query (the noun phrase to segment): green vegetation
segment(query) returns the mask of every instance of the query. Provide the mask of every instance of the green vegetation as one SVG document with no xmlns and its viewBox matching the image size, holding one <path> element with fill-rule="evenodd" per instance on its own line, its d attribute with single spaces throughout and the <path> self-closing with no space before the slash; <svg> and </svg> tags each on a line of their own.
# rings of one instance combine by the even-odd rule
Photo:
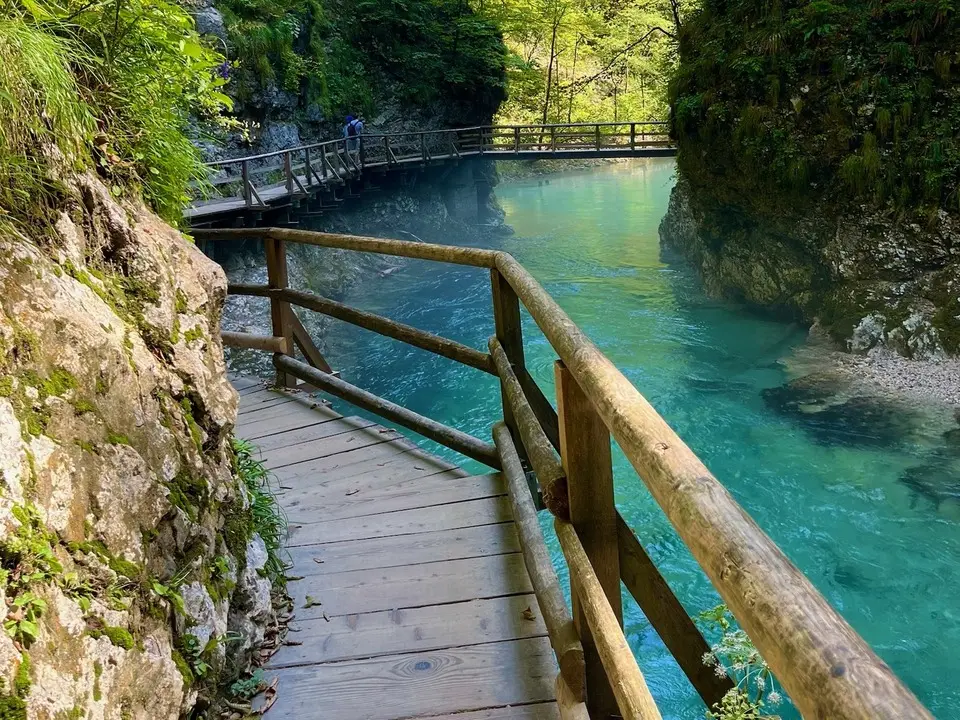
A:
<svg viewBox="0 0 960 720">
<path fill-rule="evenodd" d="M 504 45 L 495 23 L 473 11 L 466 0 L 419 0 L 411 3 L 394 0 L 224 0 L 220 3 L 237 63 L 234 91 L 244 101 L 271 84 L 302 96 L 309 102 L 317 105 L 337 122 L 346 112 L 375 112 L 374 96 L 420 109 L 441 103 L 456 123 L 471 123 L 492 115 L 504 96 Z"/>
<path fill-rule="evenodd" d="M 698 187 L 710 186 L 713 195 L 762 208 L 825 198 L 868 203 L 936 216 L 939 207 L 960 211 L 960 137 L 960 84 L 957 79 L 960 26 L 952 3 L 946 0 L 854 0 L 845 3 L 750 0 L 707 0 L 686 19 L 681 36 L 679 70 L 671 88 L 675 130 L 680 149 L 679 168 Z"/>
<path fill-rule="evenodd" d="M 624 2 L 605 0 L 583 3 L 566 0 L 502 0 L 485 6 L 486 14 L 502 28 L 509 50 L 508 62 L 509 98 L 500 111 L 499 121 L 524 123 L 666 119 L 667 109 L 665 88 L 676 62 L 677 38 L 686 4 L 678 0 L 628 0 Z"/>
<path fill-rule="evenodd" d="M 88 630 L 87 633 L 92 638 L 97 639 L 104 637 L 108 638 L 113 645 L 120 647 L 126 650 L 132 650 L 135 644 L 133 635 L 125 628 L 113 626 L 103 626 L 105 627 Z"/>
<path fill-rule="evenodd" d="M 262 463 L 254 458 L 254 447 L 246 441 L 233 439 L 235 475 L 243 482 L 249 497 L 249 508 L 243 513 L 237 513 L 226 522 L 225 533 L 228 544 L 235 553 L 242 557 L 247 544 L 254 533 L 258 533 L 264 541 L 269 556 L 264 570 L 276 589 L 285 587 L 288 564 L 285 558 L 283 547 L 287 529 L 287 524 L 271 488 L 269 475 Z"/>
<path fill-rule="evenodd" d="M 699 614 L 698 621 L 707 635 L 719 637 L 704 656 L 702 661 L 719 675 L 732 677 L 736 685 L 705 715 L 710 720 L 757 720 L 770 715 L 763 710 L 765 705 L 778 706 L 784 699 L 776 687 L 774 678 L 767 664 L 745 632 L 736 626 L 736 622 L 726 606 L 722 604 Z"/>
<path fill-rule="evenodd" d="M 140 191 L 159 213 L 171 221 L 178 221 L 188 182 L 205 177 L 199 155 L 184 133 L 190 114 L 214 118 L 230 101 L 218 90 L 225 81 L 212 73 L 221 56 L 200 42 L 188 13 L 178 4 L 161 0 L 112 0 L 92 3 L 85 0 L 8 0 L 0 26 L 0 215 L 25 226 L 51 223 L 53 213 L 62 203 L 65 192 L 56 179 L 64 171 L 43 147 L 56 146 L 62 154 L 66 169 L 94 168 L 117 195 Z"/>
</svg>

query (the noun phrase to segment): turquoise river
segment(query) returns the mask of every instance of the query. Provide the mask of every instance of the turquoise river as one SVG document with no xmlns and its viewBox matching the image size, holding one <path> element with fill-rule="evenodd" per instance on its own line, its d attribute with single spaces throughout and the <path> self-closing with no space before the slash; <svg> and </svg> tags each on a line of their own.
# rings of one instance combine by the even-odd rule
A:
<svg viewBox="0 0 960 720">
<path fill-rule="evenodd" d="M 486 238 L 483 244 L 511 252 L 663 415 L 751 515 L 939 718 L 960 718 L 960 467 L 956 453 L 943 450 L 943 423 L 926 422 L 922 407 L 905 418 L 893 413 L 832 413 L 828 425 L 777 412 L 761 393 L 789 381 L 787 362 L 806 340 L 805 327 L 758 316 L 737 305 L 706 298 L 693 271 L 681 261 L 664 261 L 657 231 L 674 181 L 672 160 L 631 162 L 593 171 L 500 185 L 496 193 L 516 234 Z M 498 388 L 489 376 L 362 330 L 334 323 L 326 340 L 331 364 L 344 370 L 345 379 L 421 413 L 486 439 L 500 413 Z M 410 261 L 399 272 L 372 276 L 353 285 L 343 301 L 483 349 L 492 330 L 488 274 L 478 269 Z M 720 600 L 634 471 L 614 448 L 618 506 L 691 615 L 715 605 Z M 666 718 L 702 718 L 703 706 L 631 598 L 625 600 L 625 631 Z M 548 397 L 553 397 L 552 348 L 525 315 L 526 362 Z M 565 570 L 554 539 L 549 539 L 557 568 Z M 937 483 L 933 493 L 917 492 L 928 481 Z M 785 718 L 798 717 L 791 708 L 778 708 Z"/>
</svg>

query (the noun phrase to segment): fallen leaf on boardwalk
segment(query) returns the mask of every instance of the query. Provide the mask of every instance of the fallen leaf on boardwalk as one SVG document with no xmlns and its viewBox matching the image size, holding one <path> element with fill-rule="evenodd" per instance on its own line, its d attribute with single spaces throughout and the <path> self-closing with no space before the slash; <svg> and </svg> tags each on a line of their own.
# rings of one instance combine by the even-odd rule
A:
<svg viewBox="0 0 960 720">
<path fill-rule="evenodd" d="M 289 582 L 293 582 L 301 580 L 303 580 L 305 576 L 286 576 L 286 580 Z"/>
<path fill-rule="evenodd" d="M 286 640 L 283 644 L 283 645 L 288 646 L 299 646 L 303 645 L 303 641 Z"/>
<path fill-rule="evenodd" d="M 275 703 L 277 695 L 277 688 L 279 677 L 275 677 L 269 686 L 264 691 L 264 696 L 265 700 L 263 705 L 257 711 L 260 716 L 265 715 Z"/>
<path fill-rule="evenodd" d="M 424 470 L 427 468 L 416 465 L 413 467 L 417 470 Z"/>
<path fill-rule="evenodd" d="M 330 622 L 330 619 L 324 611 L 322 614 L 323 619 L 327 622 Z"/>
<path fill-rule="evenodd" d="M 392 430 L 388 428 L 382 428 L 377 431 L 380 433 L 387 433 L 392 432 Z"/>
<path fill-rule="evenodd" d="M 344 494 L 347 496 L 351 496 L 357 494 L 359 491 L 359 489 L 354 489 L 356 490 L 349 491 Z"/>
<path fill-rule="evenodd" d="M 377 463 L 378 468 L 379 467 L 382 467 L 386 465 L 387 463 L 385 462 L 383 463 Z"/>
<path fill-rule="evenodd" d="M 313 560 L 316 563 L 320 564 L 324 563 L 324 560 L 323 559 L 318 557 L 314 557 Z"/>
<path fill-rule="evenodd" d="M 530 621 L 534 621 L 536 618 L 536 616 L 529 605 L 522 613 L 523 619 Z"/>
<path fill-rule="evenodd" d="M 356 438 L 353 436 L 351 436 L 346 439 L 347 444 L 348 443 L 353 442 Z"/>
<path fill-rule="evenodd" d="M 305 602 L 304 609 L 322 605 L 320 601 L 315 600 L 311 595 L 306 595 Z"/>
</svg>

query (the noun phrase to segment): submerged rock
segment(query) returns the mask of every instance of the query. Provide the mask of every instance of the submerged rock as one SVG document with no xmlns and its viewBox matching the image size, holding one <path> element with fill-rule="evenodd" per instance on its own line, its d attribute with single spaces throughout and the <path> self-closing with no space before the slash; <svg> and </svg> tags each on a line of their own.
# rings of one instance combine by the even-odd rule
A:
<svg viewBox="0 0 960 720">
<path fill-rule="evenodd" d="M 898 402 L 877 396 L 851 394 L 849 383 L 831 372 L 808 375 L 791 381 L 783 385 L 761 391 L 761 395 L 769 407 L 782 416 L 795 420 L 821 444 L 888 447 L 899 444 L 910 435 L 918 420 L 915 414 Z"/>
</svg>

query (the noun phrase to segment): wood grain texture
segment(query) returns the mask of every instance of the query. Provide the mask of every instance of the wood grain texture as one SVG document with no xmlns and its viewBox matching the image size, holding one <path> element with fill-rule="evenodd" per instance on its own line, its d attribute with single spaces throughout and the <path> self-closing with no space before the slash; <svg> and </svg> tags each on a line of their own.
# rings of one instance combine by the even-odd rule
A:
<svg viewBox="0 0 960 720">
<path fill-rule="evenodd" d="M 361 482 L 348 486 L 339 486 L 334 493 L 325 493 L 321 498 L 313 497 L 308 502 L 284 501 L 289 521 L 294 522 L 353 518 L 419 508 L 430 508 L 470 500 L 476 500 L 504 495 L 506 491 L 501 476 L 497 474 L 462 477 L 441 473 L 437 475 L 414 479 L 385 486 L 379 483 L 372 487 L 367 487 Z"/>
<path fill-rule="evenodd" d="M 330 433 L 312 441 L 261 451 L 262 461 L 267 469 L 274 470 L 390 441 L 401 438 L 395 431 L 378 432 L 375 428 L 352 428 L 341 420 L 326 421 L 322 420 L 318 423 L 320 427 L 329 424 L 335 424 Z M 296 429 L 304 430 L 317 425 Z"/>
<path fill-rule="evenodd" d="M 621 619 L 616 616 L 583 546 L 573 525 L 556 519 L 554 525 L 571 574 L 571 584 L 576 590 L 579 600 L 578 607 L 583 613 L 589 627 L 623 720 L 661 720 L 661 715 L 645 681 L 621 628 Z M 593 686 L 588 685 L 587 706 L 591 707 L 590 696 Z"/>
<path fill-rule="evenodd" d="M 622 373 L 609 361 L 529 273 L 507 253 L 497 254 L 497 269 L 504 275 L 596 410 L 634 468 L 720 594 L 804 716 L 837 720 L 933 720 L 928 711 L 763 531 Z"/>
<path fill-rule="evenodd" d="M 256 446 L 262 453 L 280 448 L 286 448 L 301 444 L 318 440 L 341 433 L 363 428 L 369 428 L 375 424 L 371 421 L 356 417 L 347 417 L 340 419 L 291 431 L 264 437 L 257 440 Z"/>
<path fill-rule="evenodd" d="M 347 543 L 334 543 L 296 547 L 289 550 L 297 575 L 311 576 L 356 570 L 416 564 L 520 552 L 520 545 L 512 522 L 383 538 L 373 538 Z"/>
<path fill-rule="evenodd" d="M 467 711 L 553 699 L 556 670 L 549 643 L 544 637 L 523 640 L 302 667 L 274 671 L 279 680 L 277 700 L 270 712 L 272 717 L 306 720 L 389 720 Z"/>
<path fill-rule="evenodd" d="M 560 720 L 590 720 L 589 714 L 586 705 L 581 698 L 568 687 L 564 679 L 562 674 L 558 674 L 555 685 L 555 690 L 557 707 L 559 712 Z"/>
<path fill-rule="evenodd" d="M 338 542 L 460 528 L 504 522 L 513 518 L 506 496 L 495 497 L 456 503 L 444 506 L 404 510 L 362 517 L 315 522 L 294 527 L 290 530 L 289 546 L 330 542 Z"/>
<path fill-rule="evenodd" d="M 440 715 L 420 716 L 425 720 L 560 720 L 556 704 L 551 702 L 549 703 L 538 703 L 503 707 L 493 708 L 471 712 L 458 713 L 454 715 Z"/>
<path fill-rule="evenodd" d="M 277 668 L 361 658 L 414 651 L 418 652 L 543 636 L 547 634 L 542 619 L 536 611 L 536 598 L 531 595 L 515 595 L 416 608 L 354 614 L 323 619 L 295 621 L 287 638 L 304 644 L 284 647 L 272 658 L 268 667 Z"/>
<path fill-rule="evenodd" d="M 550 640 L 565 681 L 564 685 L 579 702 L 584 699 L 584 652 L 545 543 L 531 494 L 509 430 L 503 422 L 494 426 L 494 438 L 502 459 L 512 509 L 521 543 L 525 565 L 537 598 L 539 608 L 544 617 Z"/>
<path fill-rule="evenodd" d="M 506 354 L 496 336 L 489 340 L 489 349 L 501 381 L 502 392 L 527 455 L 537 477 L 546 507 L 555 515 L 565 520 L 569 520 L 569 511 L 567 483 L 564 469 L 555 451 L 528 401 Z"/>
<path fill-rule="evenodd" d="M 312 576 L 289 584 L 289 591 L 294 600 L 297 617 L 301 619 L 351 614 L 432 605 L 508 595 L 530 593 L 532 589 L 521 556 L 517 554 L 505 554 L 421 564 L 368 569 Z M 322 605 L 315 605 L 307 600 L 308 596 Z"/>
<path fill-rule="evenodd" d="M 560 360 L 556 362 L 555 372 L 560 428 L 561 454 L 566 475 L 569 498 L 570 521 L 580 534 L 585 552 L 610 603 L 611 611 L 622 626 L 622 608 L 612 467 L 609 434 L 579 386 Z M 588 708 L 592 716 L 607 717 L 617 712 L 617 702 L 599 653 L 599 639 L 593 636 L 574 577 L 571 582 L 574 621 L 584 649 Z"/>
</svg>

